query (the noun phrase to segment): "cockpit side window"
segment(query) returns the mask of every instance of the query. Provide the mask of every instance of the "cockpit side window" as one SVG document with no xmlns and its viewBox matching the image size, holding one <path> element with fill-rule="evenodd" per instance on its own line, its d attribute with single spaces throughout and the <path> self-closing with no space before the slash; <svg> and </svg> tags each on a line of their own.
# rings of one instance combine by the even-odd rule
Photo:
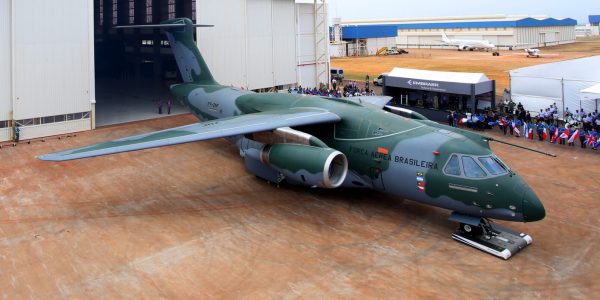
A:
<svg viewBox="0 0 600 300">
<path fill-rule="evenodd" d="M 459 160 L 457 155 L 452 155 L 444 169 L 444 172 L 449 175 L 461 176 L 461 172 L 459 164 Z"/>
<path fill-rule="evenodd" d="M 497 161 L 491 157 L 479 157 L 478 159 L 480 162 L 491 175 L 498 175 L 507 173 L 507 171 L 504 166 Z"/>
<path fill-rule="evenodd" d="M 464 156 L 463 155 L 462 159 L 464 171 L 466 176 L 472 178 L 481 178 L 486 177 L 486 173 L 485 172 L 475 161 L 472 157 Z"/>
</svg>

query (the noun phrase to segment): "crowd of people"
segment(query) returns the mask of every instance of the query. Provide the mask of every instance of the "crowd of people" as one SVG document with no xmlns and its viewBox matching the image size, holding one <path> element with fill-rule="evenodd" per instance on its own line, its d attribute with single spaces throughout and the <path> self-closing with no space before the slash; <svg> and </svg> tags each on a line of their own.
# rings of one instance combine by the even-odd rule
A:
<svg viewBox="0 0 600 300">
<path fill-rule="evenodd" d="M 546 141 L 574 147 L 575 143 L 579 142 L 581 148 L 590 148 L 596 151 L 600 146 L 600 114 L 597 110 L 593 112 L 586 112 L 581 109 L 572 114 L 566 107 L 564 120 L 559 120 L 558 107 L 554 104 L 545 109 L 541 109 L 537 116 L 532 117 L 530 113 L 526 111 L 521 103 L 519 103 L 514 114 L 498 114 L 492 111 L 489 111 L 483 114 L 468 114 L 464 116 L 460 116 L 457 112 L 451 112 L 448 116 L 448 122 L 450 126 L 466 126 L 478 130 L 492 129 L 497 126 L 501 132 L 505 135 L 509 134 L 514 136 L 532 140 L 536 138 L 540 141 Z"/>
<path fill-rule="evenodd" d="M 364 88 L 359 87 L 356 81 L 350 81 L 345 85 L 340 86 L 333 80 L 331 89 L 325 86 L 321 86 L 320 88 L 304 88 L 301 86 L 294 88 L 289 88 L 287 93 L 292 93 L 312 95 L 335 98 L 359 96 L 375 96 L 375 92 L 372 90 L 370 90 L 368 85 Z"/>
</svg>

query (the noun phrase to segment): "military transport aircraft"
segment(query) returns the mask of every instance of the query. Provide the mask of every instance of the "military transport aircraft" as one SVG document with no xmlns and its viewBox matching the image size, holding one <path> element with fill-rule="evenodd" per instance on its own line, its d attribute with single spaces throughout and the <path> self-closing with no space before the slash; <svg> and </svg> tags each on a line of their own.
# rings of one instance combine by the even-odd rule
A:
<svg viewBox="0 0 600 300">
<path fill-rule="evenodd" d="M 496 219 L 520 222 L 531 222 L 543 219 L 545 215 L 544 207 L 531 188 L 490 150 L 489 143 L 492 138 L 438 124 L 413 111 L 387 106 L 390 97 L 370 97 L 340 99 L 284 93 L 257 93 L 217 84 L 193 40 L 194 27 L 204 26 L 194 24 L 188 19 L 172 19 L 157 25 L 143 25 L 134 27 L 161 28 L 168 37 L 184 83 L 172 85 L 170 89 L 174 95 L 204 122 L 115 140 L 89 146 L 38 156 L 41 160 L 62 161 L 219 138 L 226 138 L 238 146 L 248 172 L 271 182 L 282 182 L 309 187 L 336 188 L 369 188 L 453 211 L 449 219 L 461 223 L 453 237 L 462 242 L 506 259 L 532 242 L 528 235 L 515 233 L 492 223 L 488 219 Z"/>
<path fill-rule="evenodd" d="M 468 50 L 472 51 L 476 49 L 486 50 L 487 51 L 497 47 L 486 40 L 475 40 L 453 39 L 449 39 L 445 33 L 446 32 L 442 32 L 442 41 L 447 44 L 452 46 L 456 46 L 459 51 Z"/>
</svg>

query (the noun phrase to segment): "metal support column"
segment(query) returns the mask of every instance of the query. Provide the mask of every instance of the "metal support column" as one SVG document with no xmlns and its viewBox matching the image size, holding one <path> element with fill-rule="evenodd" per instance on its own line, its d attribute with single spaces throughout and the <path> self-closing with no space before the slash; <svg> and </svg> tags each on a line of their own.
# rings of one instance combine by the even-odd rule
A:
<svg viewBox="0 0 600 300">
<path fill-rule="evenodd" d="M 315 77 L 317 85 L 322 83 L 329 86 L 330 80 L 330 74 L 329 67 L 330 63 L 329 50 L 329 34 L 327 18 L 328 14 L 327 9 L 327 0 L 314 0 L 314 22 L 315 44 Z"/>
<path fill-rule="evenodd" d="M 564 78 L 561 78 L 561 86 L 562 110 L 562 115 L 566 122 L 565 109 L 565 101 L 564 84 Z"/>
<path fill-rule="evenodd" d="M 475 84 L 471 84 L 470 102 L 471 108 L 471 113 L 475 113 L 476 111 L 476 107 L 475 88 Z"/>
<path fill-rule="evenodd" d="M 496 98 L 497 100 L 496 91 L 496 81 L 494 80 L 492 80 L 492 92 L 491 109 L 494 110 L 496 109 Z"/>
<path fill-rule="evenodd" d="M 10 41 L 11 45 L 10 50 L 10 65 L 11 73 L 10 71 L 11 89 L 11 109 L 9 117 L 9 126 L 11 130 L 10 135 L 12 141 L 15 137 L 14 132 L 14 127 L 16 126 L 15 117 L 16 94 L 15 87 L 15 39 L 15 9 L 15 0 L 11 0 L 10 3 L 11 16 L 10 25 Z"/>
</svg>

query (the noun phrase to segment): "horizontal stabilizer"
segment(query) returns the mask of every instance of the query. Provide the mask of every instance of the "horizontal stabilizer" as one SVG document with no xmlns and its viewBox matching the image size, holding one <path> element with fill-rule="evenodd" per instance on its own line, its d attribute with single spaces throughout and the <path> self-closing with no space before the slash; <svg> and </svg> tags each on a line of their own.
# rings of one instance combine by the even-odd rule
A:
<svg viewBox="0 0 600 300">
<path fill-rule="evenodd" d="M 62 161 L 146 149 L 212 139 L 272 130 L 281 127 L 286 127 L 337 122 L 341 120 L 339 116 L 326 110 L 314 108 L 294 108 L 290 109 L 264 112 L 244 115 L 193 124 L 145 134 L 123 138 L 107 142 L 59 152 L 39 156 L 38 159 L 49 161 Z"/>
<path fill-rule="evenodd" d="M 131 25 L 115 26 L 114 29 L 135 28 L 159 28 L 163 29 L 170 28 L 182 28 L 187 26 L 186 24 L 182 23 L 177 23 L 173 24 L 158 24 L 138 25 Z M 214 27 L 214 25 L 193 24 L 190 26 L 195 27 Z"/>
<path fill-rule="evenodd" d="M 392 97 L 388 96 L 356 96 L 352 97 L 349 97 L 348 99 L 356 101 L 360 103 L 369 103 L 369 104 L 377 106 L 378 108 L 382 108 L 389 103 L 392 99 Z"/>
</svg>

